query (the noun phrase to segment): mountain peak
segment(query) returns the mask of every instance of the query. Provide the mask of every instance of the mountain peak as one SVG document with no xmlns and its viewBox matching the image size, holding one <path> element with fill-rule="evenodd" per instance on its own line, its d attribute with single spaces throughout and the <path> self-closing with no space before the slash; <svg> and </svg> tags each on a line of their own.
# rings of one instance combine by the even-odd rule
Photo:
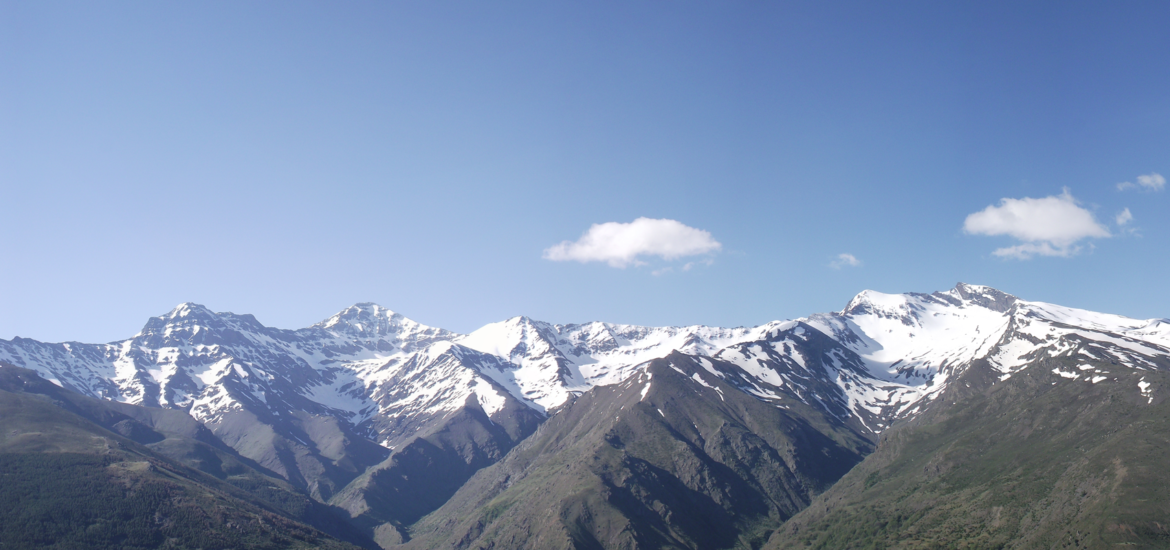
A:
<svg viewBox="0 0 1170 550">
<path fill-rule="evenodd" d="M 503 322 L 510 325 L 523 326 L 529 326 L 538 323 L 528 316 L 520 315 L 508 319 Z"/>
<path fill-rule="evenodd" d="M 503 321 L 488 324 L 472 332 L 471 334 L 481 333 L 485 331 L 490 332 L 501 332 L 515 335 L 515 337 L 526 338 L 522 335 L 535 334 L 546 338 L 557 339 L 553 335 L 556 331 L 555 326 L 547 322 L 534 319 L 523 315 L 509 318 Z"/>
<path fill-rule="evenodd" d="M 353 337 L 366 338 L 375 338 L 390 337 L 397 339 L 413 340 L 422 337 L 426 339 L 452 337 L 452 332 L 424 325 L 391 310 L 371 302 L 364 302 L 355 304 L 312 326 L 311 329 L 321 329 L 338 334 L 346 334 Z"/>
<path fill-rule="evenodd" d="M 349 306 L 314 326 L 329 329 L 348 326 L 360 329 L 363 323 L 367 325 L 372 324 L 382 324 L 396 317 L 405 320 L 403 316 L 372 302 L 362 302 Z"/>
<path fill-rule="evenodd" d="M 852 299 L 841 312 L 842 315 L 854 315 L 875 314 L 886 317 L 907 315 L 911 313 L 916 304 L 920 306 L 927 302 L 944 302 L 957 307 L 972 305 L 1001 313 L 1006 312 L 1018 301 L 1016 297 L 988 286 L 970 284 L 959 282 L 953 289 L 928 295 L 915 293 L 897 294 L 887 294 L 870 290 L 863 290 Z"/>
<path fill-rule="evenodd" d="M 974 285 L 959 282 L 953 289 L 944 293 L 935 293 L 949 295 L 964 301 L 998 312 L 1006 312 L 1018 301 L 1017 297 L 988 286 Z"/>
<path fill-rule="evenodd" d="M 906 308 L 907 294 L 888 294 L 866 289 L 860 292 L 852 299 L 841 312 L 842 315 L 860 315 L 883 312 L 887 314 L 901 311 Z"/>
<path fill-rule="evenodd" d="M 372 302 L 361 302 L 348 307 L 334 316 L 349 317 L 362 317 L 385 318 L 391 318 L 395 316 L 402 316 L 389 309 Z"/>
<path fill-rule="evenodd" d="M 198 318 L 216 315 L 211 310 L 200 304 L 192 302 L 184 302 L 175 307 L 168 313 L 162 317 L 169 320 L 190 317 Z"/>
</svg>

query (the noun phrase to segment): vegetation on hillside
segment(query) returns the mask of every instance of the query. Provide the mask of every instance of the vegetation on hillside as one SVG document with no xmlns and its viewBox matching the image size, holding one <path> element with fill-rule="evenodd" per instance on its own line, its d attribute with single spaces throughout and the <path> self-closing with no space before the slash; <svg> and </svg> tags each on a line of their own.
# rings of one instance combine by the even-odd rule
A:
<svg viewBox="0 0 1170 550">
<path fill-rule="evenodd" d="M 261 475 L 229 464 L 223 481 L 167 458 L 80 415 L 88 412 L 68 399 L 71 395 L 48 395 L 0 390 L 0 549 L 31 548 L 87 549 L 110 548 L 224 549 L 231 548 L 355 548 L 285 515 L 283 508 L 295 509 L 304 502 L 279 487 L 257 487 Z M 34 388 L 37 382 L 6 379 L 9 389 Z M 131 435 L 142 435 L 149 428 L 140 425 Z M 158 440 L 190 444 L 193 440 L 165 439 Z M 114 411 L 102 408 L 96 420 Z"/>
<path fill-rule="evenodd" d="M 1002 382 L 965 396 L 943 395 L 938 413 L 886 434 L 877 451 L 775 534 L 768 547 L 824 549 L 849 548 L 1170 548 L 1170 473 L 1165 466 L 1170 453 L 1170 402 L 1155 394 L 1153 403 L 1138 390 L 1139 378 L 1163 388 L 1167 378 L 1163 373 L 1113 368 L 1107 380 L 1067 379 L 1051 372 L 1056 369 L 1072 373 L 1083 361 L 1056 359 L 1039 363 Z M 978 367 L 969 372 L 972 381 L 981 375 Z"/>
<path fill-rule="evenodd" d="M 118 549 L 225 549 L 343 548 L 317 531 L 272 513 L 234 504 L 221 496 L 175 479 L 164 463 L 150 460 L 122 461 L 118 456 L 75 453 L 50 453 L 18 454 L 0 454 L 0 505 L 5 511 L 0 516 L 0 548 L 93 550 Z"/>
</svg>

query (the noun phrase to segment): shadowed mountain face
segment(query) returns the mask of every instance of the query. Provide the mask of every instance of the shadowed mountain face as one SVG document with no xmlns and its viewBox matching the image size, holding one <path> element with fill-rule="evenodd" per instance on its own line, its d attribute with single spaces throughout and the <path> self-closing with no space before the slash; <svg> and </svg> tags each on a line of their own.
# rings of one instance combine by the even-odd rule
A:
<svg viewBox="0 0 1170 550">
<path fill-rule="evenodd" d="M 769 533 L 852 467 L 871 449 L 869 441 L 844 423 L 785 394 L 792 406 L 776 406 L 747 395 L 728 382 L 743 372 L 733 364 L 676 353 L 654 361 L 622 384 L 593 388 L 558 413 L 500 462 L 480 471 L 441 508 L 412 528 L 408 548 L 651 548 L 666 547 L 719 548 L 761 543 Z"/>
<path fill-rule="evenodd" d="M 260 470 L 214 438 L 210 431 L 182 412 L 146 408 L 88 398 L 46 382 L 31 371 L 0 363 L 0 469 L 5 477 L 0 489 L 0 540 L 5 548 L 108 548 L 115 547 L 174 548 L 356 548 L 342 539 L 369 546 L 369 541 L 337 514 Z"/>
<path fill-rule="evenodd" d="M 501 416 L 509 421 L 505 424 L 494 423 L 472 396 L 464 408 L 394 452 L 389 459 L 372 467 L 333 498 L 329 503 L 348 511 L 354 524 L 361 526 L 379 545 L 390 546 L 406 540 L 405 528 L 444 504 L 475 472 L 498 461 L 520 441 L 537 429 L 543 417 L 522 405 L 512 414 Z"/>
</svg>

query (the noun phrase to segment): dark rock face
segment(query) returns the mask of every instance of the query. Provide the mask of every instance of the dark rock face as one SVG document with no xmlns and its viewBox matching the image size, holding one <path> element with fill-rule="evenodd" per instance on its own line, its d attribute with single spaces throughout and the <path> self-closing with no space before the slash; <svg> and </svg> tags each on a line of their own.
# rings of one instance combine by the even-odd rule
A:
<svg viewBox="0 0 1170 550">
<path fill-rule="evenodd" d="M 620 385 L 594 388 L 557 413 L 501 461 L 480 471 L 442 507 L 411 528 L 409 547 L 499 548 L 504 547 L 639 548 L 662 547 L 723 548 L 748 543 L 761 544 L 768 534 L 857 463 L 870 448 L 868 440 L 833 417 L 803 405 L 791 395 L 793 409 L 785 410 L 746 395 L 690 355 L 676 354 L 652 362 L 643 372 Z M 707 360 L 719 372 L 734 372 L 735 365 Z"/>
<path fill-rule="evenodd" d="M 504 414 L 497 414 L 493 421 L 472 397 L 464 407 L 427 432 L 412 440 L 392 454 L 389 459 L 372 467 L 333 498 L 329 503 L 349 512 L 355 524 L 364 527 L 375 541 L 398 543 L 406 540 L 405 528 L 443 505 L 476 472 L 500 460 L 520 441 L 532 434 L 545 418 L 523 405 L 515 404 Z"/>
<path fill-rule="evenodd" d="M 1007 312 L 1018 300 L 1015 296 L 987 287 L 975 287 L 959 282 L 953 290 L 964 300 L 968 300 L 975 305 L 999 312 Z M 942 293 L 935 293 L 936 296 Z"/>
</svg>

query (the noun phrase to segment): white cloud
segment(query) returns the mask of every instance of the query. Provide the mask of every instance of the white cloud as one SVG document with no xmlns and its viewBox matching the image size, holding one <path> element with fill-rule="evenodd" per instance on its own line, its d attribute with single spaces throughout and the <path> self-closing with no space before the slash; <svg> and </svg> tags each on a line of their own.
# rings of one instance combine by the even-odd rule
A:
<svg viewBox="0 0 1170 550">
<path fill-rule="evenodd" d="M 1065 257 L 1069 257 L 1079 252 L 1080 247 L 1056 247 L 1047 242 L 1042 242 L 1038 243 L 1027 243 L 1014 246 L 996 249 L 993 254 L 1000 257 L 1026 260 L 1035 255 Z"/>
<path fill-rule="evenodd" d="M 1061 195 L 1041 198 L 1001 199 L 1000 204 L 989 206 L 983 210 L 967 216 L 963 228 L 965 233 L 992 236 L 1007 235 L 1024 242 L 1020 245 L 994 250 L 993 255 L 1021 259 L 1028 259 L 1035 255 L 1068 257 L 1077 254 L 1081 249 L 1075 243 L 1086 238 L 1104 238 L 1112 236 L 1106 227 L 1096 222 L 1091 212 L 1078 205 L 1066 188 Z"/>
<path fill-rule="evenodd" d="M 1133 220 L 1133 216 L 1129 209 L 1125 208 L 1123 211 L 1116 216 L 1116 222 L 1118 226 L 1123 226 L 1127 224 Z"/>
<path fill-rule="evenodd" d="M 1153 173 L 1146 175 L 1141 175 L 1137 177 L 1138 183 L 1140 186 L 1155 190 L 1161 190 L 1164 186 L 1166 182 L 1165 178 L 1161 175 L 1157 173 Z"/>
<path fill-rule="evenodd" d="M 1136 184 L 1128 181 L 1119 183 L 1116 186 L 1118 190 L 1125 190 L 1138 187 L 1152 191 L 1159 191 L 1164 188 L 1166 181 L 1164 177 L 1157 173 L 1151 173 L 1146 175 L 1138 175 Z"/>
<path fill-rule="evenodd" d="M 577 241 L 564 241 L 543 251 L 543 258 L 554 261 L 604 262 L 613 267 L 624 268 L 630 265 L 644 265 L 638 258 L 645 256 L 657 256 L 667 260 L 719 251 L 722 245 L 713 238 L 709 232 L 691 227 L 671 219 L 653 219 L 642 217 L 630 223 L 610 222 L 592 225 Z"/>
<path fill-rule="evenodd" d="M 840 269 L 843 267 L 856 267 L 862 265 L 861 261 L 851 254 L 843 253 L 838 255 L 836 259 L 829 264 L 833 269 Z"/>
</svg>

